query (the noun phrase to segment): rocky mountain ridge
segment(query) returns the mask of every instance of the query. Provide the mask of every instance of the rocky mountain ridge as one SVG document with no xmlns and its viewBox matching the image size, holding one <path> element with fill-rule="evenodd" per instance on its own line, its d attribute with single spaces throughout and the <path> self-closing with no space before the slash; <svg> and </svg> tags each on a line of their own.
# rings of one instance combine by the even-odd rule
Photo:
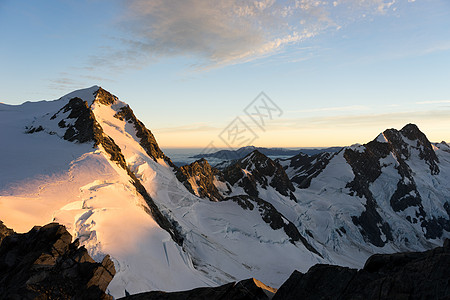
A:
<svg viewBox="0 0 450 300">
<path fill-rule="evenodd" d="M 424 252 L 399 253 L 387 255 L 373 255 L 366 262 L 362 270 L 358 270 L 328 265 L 315 265 L 305 274 L 295 271 L 279 289 L 273 298 L 274 300 L 305 299 L 448 299 L 450 295 L 450 284 L 448 280 L 450 261 L 450 240 L 446 240 L 443 246 Z"/>
<path fill-rule="evenodd" d="M 310 156 L 326 152 L 334 153 L 339 151 L 343 147 L 332 147 L 317 149 L 303 148 L 296 150 L 281 148 L 269 148 L 251 146 L 247 146 L 234 150 L 221 150 L 211 153 L 200 153 L 191 157 L 200 159 L 202 158 L 209 159 L 213 158 L 217 159 L 230 160 L 238 160 L 243 158 L 251 153 L 256 150 L 267 156 L 294 156 L 300 153 Z"/>
</svg>

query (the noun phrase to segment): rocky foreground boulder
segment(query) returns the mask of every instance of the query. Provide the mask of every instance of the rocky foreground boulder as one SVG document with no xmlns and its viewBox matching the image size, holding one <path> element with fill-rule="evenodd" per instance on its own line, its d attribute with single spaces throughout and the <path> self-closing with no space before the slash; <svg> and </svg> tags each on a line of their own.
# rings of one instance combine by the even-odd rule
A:
<svg viewBox="0 0 450 300">
<path fill-rule="evenodd" d="M 78 239 L 72 242 L 72 237 L 65 227 L 56 223 L 52 223 L 42 227 L 35 227 L 25 234 L 17 234 L 0 223 L 0 282 L 0 299 L 113 299 L 104 292 L 115 274 L 115 269 L 113 263 L 107 255 L 101 263 L 94 262 L 84 247 L 79 247 Z"/>
<path fill-rule="evenodd" d="M 450 240 L 446 240 L 443 247 L 439 247 L 425 252 L 415 252 L 384 255 L 378 254 L 371 256 L 367 261 L 363 269 L 359 270 L 329 265 L 315 265 L 305 274 L 295 271 L 285 283 L 280 288 L 272 300 L 291 299 L 362 299 L 450 299 Z"/>
<path fill-rule="evenodd" d="M 218 287 L 209 287 L 199 288 L 187 291 L 166 293 L 161 291 L 154 291 L 127 296 L 118 300 L 207 300 L 220 299 L 243 300 L 262 300 L 271 299 L 275 290 L 254 279 L 241 280 L 243 281 L 229 283 Z"/>
</svg>

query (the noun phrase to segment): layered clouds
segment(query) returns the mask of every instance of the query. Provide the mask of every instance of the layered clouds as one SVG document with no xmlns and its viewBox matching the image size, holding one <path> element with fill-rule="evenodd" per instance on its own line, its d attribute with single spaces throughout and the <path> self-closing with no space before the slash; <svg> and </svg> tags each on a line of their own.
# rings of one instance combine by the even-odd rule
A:
<svg viewBox="0 0 450 300">
<path fill-rule="evenodd" d="M 122 2 L 127 13 L 121 24 L 126 28 L 130 38 L 125 40 L 128 47 L 133 49 L 133 55 L 138 54 L 152 58 L 183 55 L 194 58 L 199 66 L 217 66 L 244 62 L 273 54 L 283 50 L 289 45 L 296 44 L 329 30 L 338 30 L 349 23 L 378 14 L 383 14 L 396 10 L 396 1 L 406 2 L 407 0 L 344 0 L 328 1 L 306 0 L 288 0 L 282 1 L 268 0 L 128 0 Z"/>
</svg>

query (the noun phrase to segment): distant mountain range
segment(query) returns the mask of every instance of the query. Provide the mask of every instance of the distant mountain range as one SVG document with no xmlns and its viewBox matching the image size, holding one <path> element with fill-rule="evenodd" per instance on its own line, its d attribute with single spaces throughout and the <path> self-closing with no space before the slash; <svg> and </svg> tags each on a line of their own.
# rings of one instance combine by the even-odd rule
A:
<svg viewBox="0 0 450 300">
<path fill-rule="evenodd" d="M 218 169 L 209 164 L 207 155 L 188 165 L 176 166 L 159 147 L 155 137 L 135 115 L 129 106 L 101 87 L 94 87 L 75 91 L 54 101 L 27 102 L 21 105 L 0 104 L 0 158 L 0 221 L 16 232 L 26 232 L 35 226 L 58 221 L 85 248 L 93 259 L 100 263 L 109 254 L 117 272 L 105 291 L 116 298 L 151 290 L 172 292 L 200 287 L 213 287 L 253 277 L 274 288 L 279 288 L 296 269 L 304 273 L 315 264 L 330 264 L 360 269 L 371 255 L 408 251 L 425 251 L 441 245 L 450 235 L 450 147 L 446 142 L 431 143 L 415 124 L 408 124 L 401 129 L 387 129 L 366 144 L 337 148 L 319 149 L 315 152 L 304 153 L 288 150 L 247 147 L 226 153 L 229 162 Z M 345 268 L 333 275 L 333 280 L 343 278 L 338 274 L 354 274 Z M 29 265 L 45 268 L 37 262 Z M 42 261 L 50 261 L 50 257 L 41 257 Z M 375 261 L 371 267 L 382 267 Z"/>
<path fill-rule="evenodd" d="M 315 148 L 303 148 L 295 150 L 283 148 L 269 148 L 250 146 L 245 146 L 247 147 L 242 147 L 236 150 L 221 150 L 211 153 L 200 154 L 192 156 L 192 158 L 215 158 L 225 160 L 233 160 L 240 159 L 246 156 L 252 152 L 256 150 L 263 154 L 267 156 L 293 156 L 301 153 L 309 155 L 314 155 L 325 152 L 332 152 L 330 153 L 338 152 L 342 147 Z"/>
</svg>

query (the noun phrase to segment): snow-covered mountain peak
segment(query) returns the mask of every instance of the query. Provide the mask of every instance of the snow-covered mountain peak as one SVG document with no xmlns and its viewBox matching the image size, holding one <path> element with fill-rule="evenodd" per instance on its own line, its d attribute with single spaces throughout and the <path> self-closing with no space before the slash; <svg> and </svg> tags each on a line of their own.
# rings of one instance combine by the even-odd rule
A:
<svg viewBox="0 0 450 300">
<path fill-rule="evenodd" d="M 223 170 L 224 178 L 233 186 L 238 186 L 243 188 L 248 195 L 255 196 L 259 196 L 258 185 L 263 189 L 270 187 L 274 188 L 277 192 L 284 196 L 289 196 L 292 200 L 296 199 L 292 192 L 296 190 L 295 189 L 284 170 L 282 166 L 257 150 L 255 150 L 245 157 L 237 161 Z"/>
<path fill-rule="evenodd" d="M 424 133 L 414 124 L 408 124 L 400 130 L 392 129 L 384 130 L 383 135 L 390 146 L 389 149 L 399 160 L 409 160 L 410 158 L 414 160 L 423 160 L 429 167 L 432 174 L 437 174 L 440 172 L 438 164 L 439 160 L 432 145 Z M 377 139 L 373 141 L 379 141 Z"/>
<path fill-rule="evenodd" d="M 87 102 L 89 107 L 92 103 L 93 103 L 96 97 L 96 95 L 99 89 L 101 89 L 99 86 L 95 85 L 88 88 L 87 88 L 76 90 L 65 95 L 58 99 L 59 100 L 63 102 L 68 103 L 68 101 L 74 98 L 79 98 Z"/>
<path fill-rule="evenodd" d="M 58 99 L 63 102 L 67 102 L 74 98 L 78 98 L 86 102 L 88 107 L 90 107 L 96 102 L 104 105 L 125 104 L 115 96 L 101 87 L 96 85 L 87 88 L 76 90 L 65 95 Z"/>
<path fill-rule="evenodd" d="M 128 106 L 129 105 L 124 102 L 120 101 L 118 97 L 112 94 L 106 90 L 101 87 L 99 87 L 97 91 L 95 93 L 94 92 L 95 98 L 91 105 L 90 106 L 92 110 L 96 110 L 99 106 L 100 107 L 104 106 L 104 111 L 108 111 L 109 108 L 111 113 L 112 111 L 116 118 L 119 118 L 118 115 L 124 108 Z"/>
<path fill-rule="evenodd" d="M 352 192 L 366 200 L 366 210 L 360 215 L 353 218 L 354 223 L 361 228 L 361 232 L 369 242 L 380 247 L 390 240 L 396 239 L 394 231 L 396 226 L 389 225 L 390 221 L 381 215 L 379 211 L 391 210 L 403 216 L 408 222 L 419 225 L 420 230 L 429 238 L 442 237 L 443 228 L 447 228 L 450 224 L 448 220 L 440 219 L 445 213 L 443 207 L 441 192 L 434 189 L 434 184 L 430 186 L 429 181 L 443 180 L 447 175 L 439 178 L 440 170 L 439 160 L 432 145 L 424 134 L 413 124 L 409 124 L 400 130 L 392 129 L 386 130 L 374 140 L 357 149 L 350 147 L 345 148 L 344 157 L 353 170 L 354 179 L 346 185 Z M 388 192 L 384 186 L 390 185 L 394 184 Z M 436 190 L 430 194 L 430 189 Z M 372 224 L 380 224 L 378 227 Z"/>
<path fill-rule="evenodd" d="M 441 151 L 450 152 L 450 145 L 449 145 L 444 141 L 442 141 L 442 142 L 434 144 L 433 147 L 436 153 L 436 151 Z"/>
<path fill-rule="evenodd" d="M 410 124 L 405 125 L 400 131 L 404 136 L 409 138 L 411 140 L 415 140 L 428 141 L 428 140 L 424 133 L 421 131 L 420 130 L 416 124 L 408 123 Z"/>
</svg>

